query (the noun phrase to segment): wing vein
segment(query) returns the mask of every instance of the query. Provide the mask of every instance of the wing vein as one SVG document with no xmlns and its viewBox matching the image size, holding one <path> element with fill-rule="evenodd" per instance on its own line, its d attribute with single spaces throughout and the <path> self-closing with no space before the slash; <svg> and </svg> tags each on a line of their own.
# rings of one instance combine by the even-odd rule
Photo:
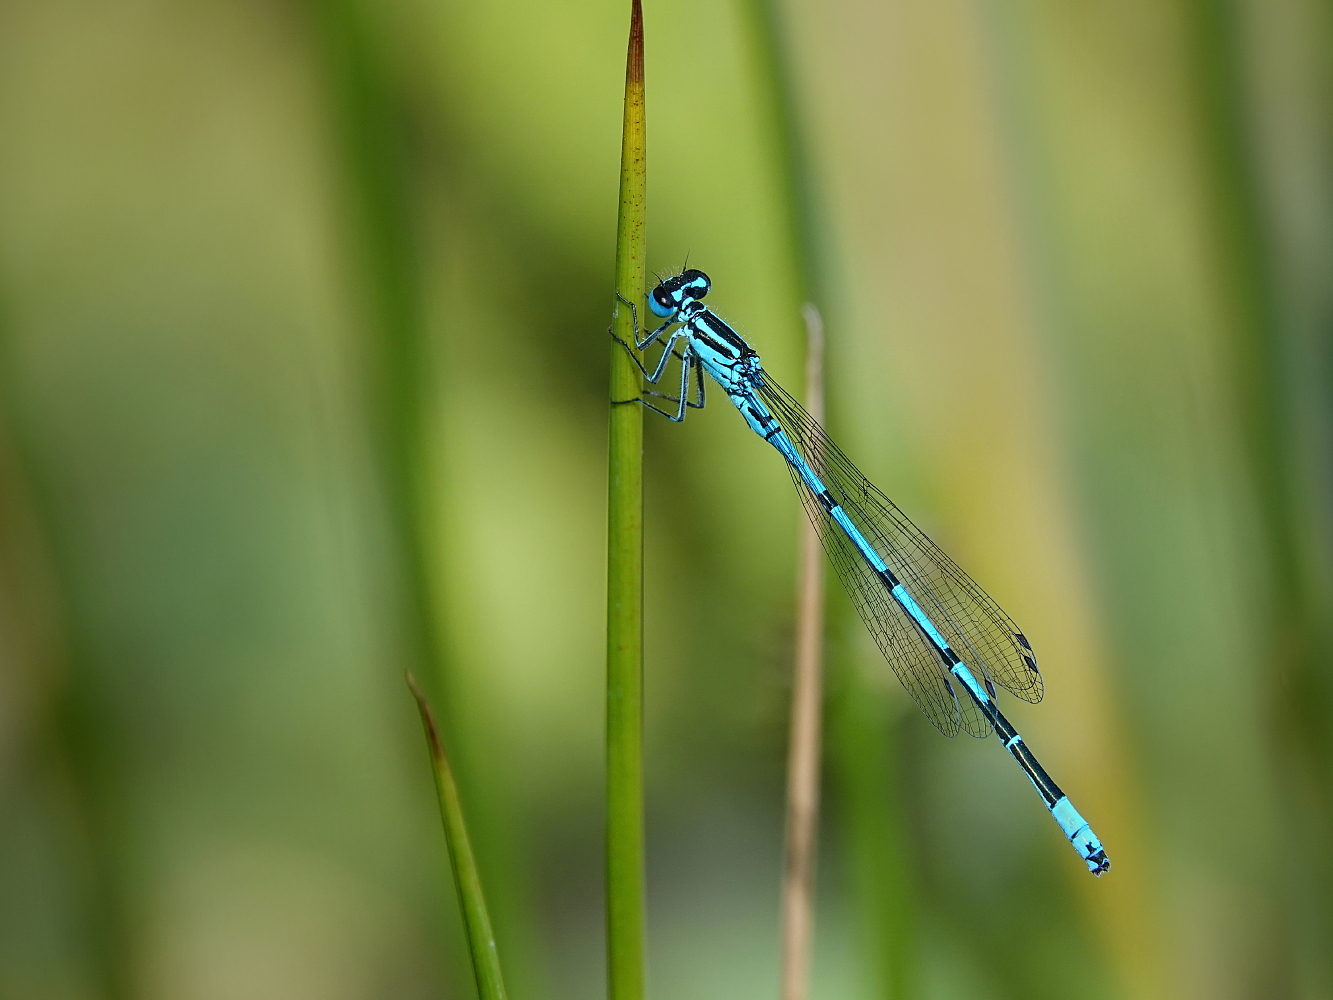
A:
<svg viewBox="0 0 1333 1000">
<path fill-rule="evenodd" d="M 849 517 L 922 608 L 952 648 L 992 692 L 994 683 L 1031 704 L 1042 699 L 1043 683 L 1028 642 L 1010 617 L 891 501 L 864 477 L 795 399 L 765 374 L 755 385 L 756 394 L 774 414 L 798 452 L 832 492 Z M 968 697 L 958 699 L 935 651 L 893 599 L 845 533 L 833 523 L 796 470 L 789 467 L 808 514 L 815 525 L 828 554 L 863 619 L 900 680 L 931 721 L 944 735 L 953 736 L 960 728 L 976 736 L 986 736 L 991 726 Z"/>
</svg>

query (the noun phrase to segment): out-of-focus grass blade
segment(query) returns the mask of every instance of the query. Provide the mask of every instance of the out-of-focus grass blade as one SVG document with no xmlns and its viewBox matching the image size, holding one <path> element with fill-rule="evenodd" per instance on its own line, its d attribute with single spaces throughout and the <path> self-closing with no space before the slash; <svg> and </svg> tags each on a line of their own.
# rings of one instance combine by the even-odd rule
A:
<svg viewBox="0 0 1333 1000">
<path fill-rule="evenodd" d="M 754 43 L 754 76 L 767 93 L 768 128 L 772 151 L 779 166 L 787 235 L 787 247 L 797 276 L 796 305 L 803 306 L 806 301 L 813 302 L 826 319 L 828 309 L 825 264 L 825 234 L 820 202 L 815 193 L 810 159 L 803 130 L 781 11 L 775 0 L 751 0 L 745 7 L 750 18 Z"/>
<path fill-rule="evenodd" d="M 474 856 L 471 848 L 457 787 L 428 700 L 412 674 L 406 674 L 408 686 L 417 702 L 430 752 L 441 815 L 449 857 L 464 923 L 479 1000 L 505 1000 L 506 995 L 495 941 Z"/>
<path fill-rule="evenodd" d="M 1326 531 L 1310 513 L 1322 473 L 1302 453 L 1297 414 L 1328 413 L 1327 408 L 1303 395 L 1304 386 L 1291 376 L 1306 359 L 1291 317 L 1292 305 L 1282 303 L 1275 243 L 1280 220 L 1270 216 L 1272 194 L 1266 193 L 1262 152 L 1245 37 L 1249 26 L 1240 11 L 1219 0 L 1206 0 L 1188 7 L 1205 156 L 1203 176 L 1215 242 L 1215 266 L 1232 356 L 1232 386 L 1270 573 L 1267 671 L 1279 751 L 1288 758 L 1288 821 L 1293 828 L 1327 831 L 1333 818 L 1333 799 L 1326 781 L 1309 781 L 1289 776 L 1328 773 L 1333 757 L 1326 729 L 1333 698 L 1325 654 L 1331 638 L 1327 586 L 1331 569 L 1326 547 L 1308 541 Z M 1316 851 L 1314 863 L 1293 857 L 1296 866 L 1290 878 L 1297 911 L 1316 912 L 1324 934 L 1289 934 L 1305 962 L 1326 980 L 1333 975 L 1326 936 L 1333 925 L 1333 867 L 1326 862 L 1326 852 Z"/>
</svg>

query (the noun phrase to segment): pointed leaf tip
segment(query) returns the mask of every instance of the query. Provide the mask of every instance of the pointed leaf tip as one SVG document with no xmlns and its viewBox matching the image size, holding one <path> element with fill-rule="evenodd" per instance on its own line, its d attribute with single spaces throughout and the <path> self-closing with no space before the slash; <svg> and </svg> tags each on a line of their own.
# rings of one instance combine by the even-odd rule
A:
<svg viewBox="0 0 1333 1000">
<path fill-rule="evenodd" d="M 644 78 L 643 51 L 643 29 L 641 0 L 632 0 L 631 23 L 627 64 L 627 82 L 642 85 Z"/>
<path fill-rule="evenodd" d="M 433 712 L 426 695 L 414 675 L 409 670 L 405 675 L 405 681 L 416 702 L 427 737 L 432 755 L 437 760 L 443 759 L 444 754 L 442 745 Z"/>
</svg>

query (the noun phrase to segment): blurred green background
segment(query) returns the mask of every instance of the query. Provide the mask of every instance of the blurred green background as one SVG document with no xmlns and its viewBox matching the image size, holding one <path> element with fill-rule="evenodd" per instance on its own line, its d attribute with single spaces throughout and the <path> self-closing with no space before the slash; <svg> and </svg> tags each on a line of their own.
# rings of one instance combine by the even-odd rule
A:
<svg viewBox="0 0 1333 1000">
<path fill-rule="evenodd" d="M 421 733 L 400 675 L 415 640 L 399 548 L 404 504 L 417 506 L 445 657 L 431 680 L 457 762 L 513 997 L 575 1000 L 602 992 L 601 781 L 606 376 L 627 4 L 204 0 L 8 0 L 0 20 L 0 996 L 30 1000 L 471 996 Z M 1005 708 L 1105 841 L 1115 868 L 1092 880 L 996 744 L 940 738 L 904 697 L 855 618 L 836 604 L 830 643 L 829 760 L 815 998 L 1265 998 L 1330 996 L 1333 794 L 1329 598 L 1333 281 L 1333 12 L 1314 0 L 1056 3 L 1049 0 L 792 0 L 780 13 L 795 114 L 808 158 L 828 335 L 831 426 L 847 452 L 1025 626 L 1048 679 L 1045 704 Z M 799 506 L 780 462 L 717 397 L 682 426 L 648 421 L 648 758 L 650 993 L 659 1000 L 775 997 L 782 781 Z M 756 6 L 646 0 L 651 268 L 708 270 L 714 306 L 750 337 L 777 378 L 799 391 L 802 336 L 781 122 Z"/>
</svg>

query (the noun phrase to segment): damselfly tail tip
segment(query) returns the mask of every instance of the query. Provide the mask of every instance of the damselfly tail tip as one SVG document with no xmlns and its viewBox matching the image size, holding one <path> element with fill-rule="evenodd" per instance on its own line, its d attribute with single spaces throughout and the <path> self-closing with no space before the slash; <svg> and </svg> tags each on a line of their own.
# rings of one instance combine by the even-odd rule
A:
<svg viewBox="0 0 1333 1000">
<path fill-rule="evenodd" d="M 1097 876 L 1109 870 L 1110 863 L 1103 846 L 1089 825 L 1071 804 L 1066 796 L 1062 796 L 1050 807 L 1053 816 L 1060 825 L 1077 853 L 1085 862 L 1092 873 Z"/>
</svg>

